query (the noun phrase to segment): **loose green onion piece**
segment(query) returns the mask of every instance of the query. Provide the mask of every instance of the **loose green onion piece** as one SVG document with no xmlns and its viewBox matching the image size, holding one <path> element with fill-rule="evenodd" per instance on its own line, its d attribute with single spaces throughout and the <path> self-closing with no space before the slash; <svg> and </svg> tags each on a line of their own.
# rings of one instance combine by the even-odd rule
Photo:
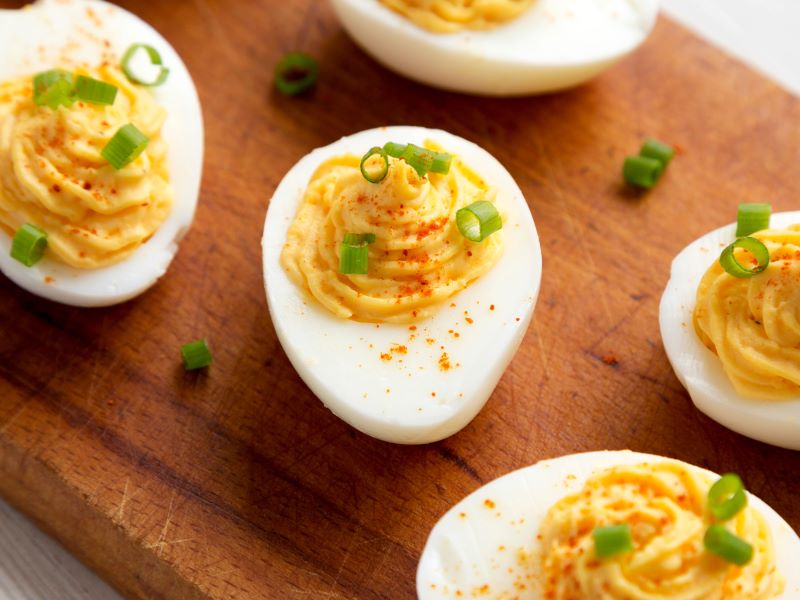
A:
<svg viewBox="0 0 800 600">
<path fill-rule="evenodd" d="M 728 562 L 742 567 L 751 561 L 753 554 L 753 547 L 748 543 L 737 536 L 720 524 L 712 524 L 708 529 L 704 537 L 704 546 L 710 552 L 722 558 Z"/>
<path fill-rule="evenodd" d="M 285 55 L 277 64 L 274 73 L 274 85 L 279 92 L 291 96 L 298 95 L 314 86 L 318 77 L 318 64 L 313 58 L 303 53 L 296 52 Z"/>
<path fill-rule="evenodd" d="M 407 145 L 393 142 L 387 142 L 383 148 L 386 153 L 390 156 L 396 158 L 401 158 L 406 150 Z"/>
<path fill-rule="evenodd" d="M 595 555 L 599 558 L 606 558 L 623 553 L 629 552 L 633 550 L 633 543 L 630 525 L 625 524 L 594 528 L 593 534 L 595 549 Z"/>
<path fill-rule="evenodd" d="M 139 43 L 134 43 L 127 49 L 122 58 L 121 63 L 121 67 L 123 72 L 128 79 L 134 83 L 150 87 L 154 87 L 159 86 L 165 82 L 169 74 L 169 69 L 163 66 L 163 61 L 158 51 L 150 45 Z M 139 50 L 144 50 L 147 54 L 150 60 L 151 65 L 160 67 L 156 76 L 150 79 L 146 79 L 138 76 L 133 72 L 131 64 L 132 60 Z"/>
<path fill-rule="evenodd" d="M 434 155 L 432 164 L 430 170 L 432 173 L 445 174 L 449 173 L 452 160 L 452 155 L 445 153 L 435 153 Z"/>
<path fill-rule="evenodd" d="M 340 265 L 339 269 L 340 273 L 348 275 L 357 274 L 368 274 L 368 248 L 366 243 L 357 245 L 344 243 L 340 244 Z"/>
<path fill-rule="evenodd" d="M 412 166 L 420 177 L 424 176 L 430 171 L 433 164 L 435 152 L 413 144 L 408 144 L 401 157 L 411 166 Z"/>
<path fill-rule="evenodd" d="M 724 521 L 729 520 L 741 511 L 747 504 L 747 498 L 743 483 L 739 476 L 732 473 L 724 475 L 712 485 L 708 493 L 708 507 L 710 512 L 717 520 Z"/>
<path fill-rule="evenodd" d="M 79 75 L 76 80 L 75 85 L 75 94 L 78 99 L 94 104 L 105 105 L 113 105 L 118 91 L 117 87 L 111 84 L 85 76 Z"/>
<path fill-rule="evenodd" d="M 139 156 L 147 146 L 149 142 L 149 138 L 132 124 L 127 124 L 119 129 L 106 145 L 101 152 L 102 157 L 108 161 L 116 170 L 120 170 L 129 164 Z"/>
<path fill-rule="evenodd" d="M 655 185 L 663 171 L 663 163 L 657 159 L 640 156 L 630 156 L 625 159 L 623 167 L 623 176 L 626 182 L 633 186 L 643 188 L 650 188 Z"/>
<path fill-rule="evenodd" d="M 68 107 L 73 104 L 74 80 L 73 74 L 67 71 L 56 69 L 43 72 L 36 75 L 33 80 L 33 93 L 34 103 L 39 106 L 47 106 L 54 110 L 63 105 Z"/>
<path fill-rule="evenodd" d="M 738 206 L 736 237 L 748 236 L 751 234 L 768 228 L 770 223 L 771 209 L 771 205 L 763 203 L 743 203 Z"/>
<path fill-rule="evenodd" d="M 373 147 L 363 156 L 360 165 L 360 169 L 363 176 L 366 180 L 372 183 L 378 183 L 384 179 L 387 175 L 389 170 L 389 157 L 385 150 L 379 147 Z M 372 156 L 379 156 L 382 160 L 379 168 L 370 167 L 367 163 Z"/>
<path fill-rule="evenodd" d="M 738 239 L 722 251 L 719 261 L 721 265 L 728 274 L 738 278 L 748 278 L 763 272 L 769 264 L 770 260 L 769 249 L 759 240 L 752 237 L 743 237 Z M 750 269 L 741 264 L 736 258 L 735 253 L 736 248 L 741 248 L 748 251 L 756 261 L 756 265 Z"/>
<path fill-rule="evenodd" d="M 651 138 L 647 138 L 640 149 L 640 156 L 655 159 L 660 161 L 665 168 L 673 157 L 676 151 L 670 146 L 657 140 Z"/>
<path fill-rule="evenodd" d="M 502 218 L 492 203 L 487 201 L 481 200 L 473 203 L 457 211 L 456 216 L 456 223 L 461 234 L 467 239 L 474 242 L 480 242 L 493 233 L 502 228 Z"/>
<path fill-rule="evenodd" d="M 375 242 L 376 238 L 375 234 L 371 233 L 358 234 L 352 233 L 346 233 L 343 242 L 348 245 L 354 245 L 371 244 Z"/>
<path fill-rule="evenodd" d="M 25 223 L 15 234 L 12 243 L 10 256 L 28 267 L 35 265 L 42 257 L 47 244 L 47 233 L 35 226 Z"/>
<path fill-rule="evenodd" d="M 212 363 L 212 356 L 209 348 L 205 340 L 202 339 L 185 345 L 181 347 L 181 353 L 185 370 L 195 370 L 207 367 Z"/>
</svg>

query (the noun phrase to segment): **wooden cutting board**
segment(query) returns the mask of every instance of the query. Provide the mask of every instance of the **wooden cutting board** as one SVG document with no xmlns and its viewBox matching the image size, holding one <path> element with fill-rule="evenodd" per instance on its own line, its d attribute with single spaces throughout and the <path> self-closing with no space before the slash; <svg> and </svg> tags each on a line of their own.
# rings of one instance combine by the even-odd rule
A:
<svg viewBox="0 0 800 600">
<path fill-rule="evenodd" d="M 797 208 L 800 101 L 663 17 L 644 48 L 591 84 L 568 93 L 516 100 L 480 99 L 431 90 L 388 73 L 354 46 L 321 0 L 152 2 L 129 0 L 121 3 L 163 32 L 183 56 L 199 87 L 207 126 L 205 173 L 197 219 L 168 275 L 149 293 L 120 307 L 93 310 L 70 308 L 33 298 L 0 276 L 0 492 L 131 598 L 412 598 L 416 563 L 430 527 L 455 501 L 497 476 L 541 459 L 579 451 L 626 448 L 672 456 L 718 471 L 738 470 L 753 490 L 800 530 L 800 455 L 755 442 L 724 429 L 696 411 L 671 370 L 660 341 L 656 310 L 673 255 L 693 238 L 733 219 L 740 201 L 769 201 L 776 210 Z M 422 447 L 391 446 L 358 433 L 329 413 L 298 378 L 278 344 L 264 301 L 259 238 L 268 200 L 285 171 L 309 150 L 350 133 L 385 124 L 412 124 L 443 128 L 479 142 L 509 168 L 529 200 L 544 248 L 544 276 L 534 321 L 519 352 L 484 410 L 465 430 L 443 442 Z M 678 145 L 682 150 L 657 188 L 643 195 L 620 185 L 620 163 L 648 134 Z M 322 77 L 311 97 L 289 99 L 271 92 L 271 67 L 281 55 L 299 48 L 320 58 Z M 208 373 L 184 374 L 177 352 L 181 344 L 204 335 L 212 341 L 216 361 Z"/>
</svg>

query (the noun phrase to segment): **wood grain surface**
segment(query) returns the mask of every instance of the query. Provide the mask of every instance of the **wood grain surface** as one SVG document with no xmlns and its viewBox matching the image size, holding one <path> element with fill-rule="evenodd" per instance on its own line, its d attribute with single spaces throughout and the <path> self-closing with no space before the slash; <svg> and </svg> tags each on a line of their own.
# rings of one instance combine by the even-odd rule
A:
<svg viewBox="0 0 800 600">
<path fill-rule="evenodd" d="M 770 201 L 776 210 L 795 208 L 799 195 L 800 101 L 664 18 L 642 50 L 587 86 L 574 91 L 531 99 L 480 99 L 430 90 L 389 73 L 363 54 L 344 34 L 326 3 L 316 0 L 139 2 L 120 2 L 161 30 L 184 58 L 199 87 L 207 128 L 205 171 L 197 219 L 167 277 L 143 297 L 113 309 L 75 309 L 36 299 L 0 276 L 0 491 L 130 598 L 413 598 L 415 566 L 430 527 L 455 502 L 492 478 L 541 459 L 579 451 L 626 448 L 676 457 L 718 471 L 735 470 L 796 529 L 800 529 L 800 454 L 754 442 L 728 431 L 697 412 L 671 370 L 660 341 L 656 311 L 672 257 L 690 240 L 732 219 L 740 201 Z M 329 413 L 298 378 L 278 344 L 266 307 L 261 277 L 260 234 L 268 199 L 282 176 L 302 155 L 343 135 L 388 123 L 441 127 L 480 143 L 506 165 L 527 196 L 541 237 L 544 256 L 543 284 L 533 323 L 520 350 L 484 410 L 464 431 L 440 443 L 415 448 L 386 444 L 360 434 Z M 647 134 L 659 137 L 683 149 L 657 188 L 646 194 L 633 193 L 620 185 L 620 162 Z M 271 92 L 271 67 L 282 54 L 299 48 L 320 58 L 322 77 L 309 97 L 289 99 Z M 179 345 L 203 335 L 212 341 L 216 361 L 208 373 L 185 374 L 179 364 Z M 21 4 L 0 0 L 3 9 Z"/>
</svg>

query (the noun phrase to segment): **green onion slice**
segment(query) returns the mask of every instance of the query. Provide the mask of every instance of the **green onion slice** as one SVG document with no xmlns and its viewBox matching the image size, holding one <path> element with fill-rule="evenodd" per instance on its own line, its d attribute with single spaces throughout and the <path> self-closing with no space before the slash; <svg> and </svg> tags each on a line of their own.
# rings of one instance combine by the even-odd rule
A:
<svg viewBox="0 0 800 600">
<path fill-rule="evenodd" d="M 434 152 L 422 147 L 412 144 L 408 144 L 403 153 L 402 157 L 417 173 L 421 177 L 430 171 L 433 164 L 434 156 Z"/>
<path fill-rule="evenodd" d="M 710 512 L 717 520 L 724 521 L 731 519 L 743 509 L 747 504 L 747 498 L 742 480 L 737 474 L 729 473 L 724 475 L 712 485 L 708 493 L 708 507 Z"/>
<path fill-rule="evenodd" d="M 452 161 L 452 155 L 445 153 L 435 153 L 434 156 L 430 171 L 434 173 L 445 174 L 449 173 L 450 168 Z"/>
<path fill-rule="evenodd" d="M 78 99 L 94 104 L 105 105 L 113 105 L 118 91 L 117 87 L 111 84 L 95 79 L 81 75 L 76 78 L 75 87 L 75 94 Z"/>
<path fill-rule="evenodd" d="M 654 159 L 660 161 L 665 168 L 675 154 L 675 150 L 670 146 L 652 138 L 647 138 L 640 149 L 640 156 Z"/>
<path fill-rule="evenodd" d="M 759 240 L 752 237 L 743 237 L 738 239 L 723 250 L 720 257 L 719 262 L 726 272 L 732 276 L 739 278 L 748 278 L 763 272 L 769 264 L 770 260 L 769 249 Z M 748 251 L 752 255 L 756 262 L 756 264 L 753 268 L 749 269 L 740 263 L 735 256 L 735 251 L 738 247 Z"/>
<path fill-rule="evenodd" d="M 479 200 L 457 211 L 456 216 L 456 223 L 461 234 L 467 239 L 474 242 L 481 242 L 490 235 L 502 228 L 502 219 L 494 205 L 490 202 L 483 200 Z"/>
<path fill-rule="evenodd" d="M 630 156 L 625 159 L 623 166 L 623 176 L 625 181 L 630 185 L 642 188 L 650 188 L 654 186 L 662 174 L 664 166 L 662 162 L 658 159 L 641 156 Z"/>
<path fill-rule="evenodd" d="M 704 537 L 704 546 L 710 552 L 722 558 L 728 562 L 742 567 L 751 561 L 753 554 L 753 547 L 748 543 L 737 536 L 720 524 L 712 524 L 708 529 Z"/>
<path fill-rule="evenodd" d="M 278 91 L 286 95 L 295 96 L 313 87 L 318 79 L 318 64 L 313 58 L 304 53 L 294 52 L 286 55 L 276 64 L 274 75 L 274 85 Z"/>
<path fill-rule="evenodd" d="M 213 359 L 209 348 L 206 341 L 202 339 L 185 345 L 181 347 L 181 352 L 185 370 L 195 370 L 207 367 L 211 364 Z"/>
<path fill-rule="evenodd" d="M 116 170 L 120 170 L 129 164 L 139 156 L 147 146 L 149 142 L 149 138 L 132 124 L 127 124 L 119 129 L 106 145 L 101 152 L 102 157 L 108 161 Z"/>
<path fill-rule="evenodd" d="M 389 169 L 389 157 L 387 153 L 383 148 L 377 147 L 373 147 L 361 158 L 360 169 L 362 174 L 366 180 L 372 183 L 378 183 L 383 180 L 387 176 Z M 377 155 L 382 159 L 382 163 L 378 169 L 370 167 L 367 164 L 370 158 Z"/>
<path fill-rule="evenodd" d="M 633 543 L 630 524 L 621 524 L 602 527 L 598 527 L 594 529 L 593 534 L 595 549 L 595 555 L 599 558 L 606 558 L 623 553 L 629 552 L 633 550 Z"/>
<path fill-rule="evenodd" d="M 368 248 L 367 243 L 357 244 L 350 244 L 343 242 L 340 246 L 340 265 L 339 269 L 340 273 L 347 275 L 359 274 L 366 275 L 368 272 Z"/>
<path fill-rule="evenodd" d="M 769 228 L 771 212 L 771 205 L 763 203 L 743 203 L 738 206 L 736 237 L 740 237 L 747 236 L 758 231 Z"/>
<path fill-rule="evenodd" d="M 15 259 L 27 267 L 31 267 L 41 260 L 45 249 L 47 245 L 47 233 L 32 224 L 27 223 L 18 229 L 13 238 L 10 255 Z"/>
<path fill-rule="evenodd" d="M 55 69 L 39 73 L 33 77 L 33 95 L 34 103 L 39 106 L 47 106 L 54 110 L 63 105 L 68 107 L 72 105 L 74 100 L 74 77 L 72 73 L 59 69 Z"/>
<path fill-rule="evenodd" d="M 346 233 L 343 242 L 349 245 L 354 245 L 371 244 L 375 242 L 376 238 L 375 234 L 371 233 L 358 234 L 354 233 Z"/>
<path fill-rule="evenodd" d="M 147 44 L 139 43 L 133 43 L 126 51 L 123 55 L 121 62 L 121 67 L 123 72 L 128 79 L 134 83 L 150 87 L 154 87 L 159 86 L 165 82 L 169 74 L 169 69 L 164 66 L 162 59 L 158 51 L 153 47 Z M 150 60 L 151 65 L 160 67 L 157 74 L 154 78 L 146 79 L 135 74 L 132 68 L 131 64 L 135 56 L 139 50 L 144 50 L 147 54 Z"/>
<path fill-rule="evenodd" d="M 390 156 L 396 158 L 401 158 L 406 150 L 407 145 L 393 142 L 387 142 L 383 148 L 386 153 Z"/>
</svg>

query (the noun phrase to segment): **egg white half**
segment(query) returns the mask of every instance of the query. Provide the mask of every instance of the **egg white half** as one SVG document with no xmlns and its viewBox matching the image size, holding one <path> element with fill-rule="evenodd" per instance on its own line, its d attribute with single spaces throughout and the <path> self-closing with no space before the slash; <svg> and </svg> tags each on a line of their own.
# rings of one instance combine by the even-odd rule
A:
<svg viewBox="0 0 800 600">
<path fill-rule="evenodd" d="M 271 317 L 281 344 L 301 378 L 332 412 L 359 430 L 380 439 L 396 443 L 421 444 L 445 438 L 463 428 L 482 408 L 518 347 L 530 321 L 539 290 L 541 275 L 541 248 L 530 211 L 518 186 L 499 162 L 479 146 L 447 132 L 416 127 L 385 127 L 357 133 L 314 151 L 299 161 L 286 175 L 275 192 L 268 209 L 262 242 L 266 292 Z M 429 138 L 458 156 L 498 191 L 497 203 L 504 216 L 505 251 L 495 266 L 470 286 L 442 304 L 434 316 L 417 324 L 413 342 L 407 325 L 374 324 L 338 319 L 291 282 L 280 264 L 280 253 L 311 175 L 323 161 L 342 154 L 362 155 L 371 147 L 389 142 L 422 144 Z M 394 344 L 407 345 L 408 353 L 388 362 L 379 359 Z M 444 345 L 453 368 L 443 371 L 437 366 Z M 465 309 L 474 321 L 470 326 L 464 319 Z M 461 334 L 456 339 L 450 330 Z"/>
<path fill-rule="evenodd" d="M 694 330 L 693 317 L 698 285 L 708 268 L 718 259 L 722 250 L 735 240 L 736 223 L 715 230 L 693 242 L 678 254 L 672 263 L 670 279 L 662 296 L 660 307 L 660 329 L 666 353 L 677 376 L 686 389 L 697 408 L 719 423 L 732 430 L 757 440 L 790 449 L 800 450 L 800 398 L 783 400 L 762 400 L 743 397 L 736 391 L 724 371 L 720 359 L 702 343 Z M 800 210 L 773 214 L 771 220 L 771 227 L 783 227 L 800 223 Z"/>
<path fill-rule="evenodd" d="M 505 475 L 483 486 L 459 502 L 440 519 L 431 532 L 419 562 L 417 573 L 417 592 L 420 600 L 431 600 L 478 597 L 491 599 L 523 597 L 532 600 L 541 598 L 541 588 L 531 576 L 531 561 L 536 561 L 539 548 L 536 539 L 541 523 L 550 507 L 565 496 L 578 492 L 593 473 L 619 465 L 662 462 L 670 459 L 659 456 L 628 451 L 600 451 L 569 455 L 541 462 Z M 800 597 L 800 572 L 797 568 L 797 558 L 800 554 L 800 538 L 778 514 L 754 495 L 749 494 L 749 503 L 764 516 L 770 528 L 776 552 L 777 567 L 786 580 L 785 599 Z M 526 584 L 526 591 L 520 591 L 514 583 Z M 480 590 L 485 585 L 490 586 L 482 596 Z"/>
<path fill-rule="evenodd" d="M 659 0 L 538 0 L 518 18 L 487 31 L 466 31 L 444 34 L 427 31 L 374 0 L 331 0 L 338 18 L 351 37 L 368 53 L 385 66 L 419 82 L 450 90 L 489 96 L 511 96 L 550 92 L 574 86 L 591 79 L 639 46 L 652 30 L 658 13 Z"/>
<path fill-rule="evenodd" d="M 204 129 L 198 96 L 192 79 L 177 53 L 157 31 L 136 16 L 109 3 L 98 0 L 41 0 L 21 10 L 0 10 L 0 34 L 3 50 L 0 54 L 0 80 L 6 80 L 59 66 L 62 55 L 68 56 L 71 62 L 84 62 L 90 66 L 98 65 L 104 52 L 113 51 L 119 59 L 132 42 L 148 43 L 158 50 L 170 73 L 164 85 L 153 89 L 154 97 L 169 113 L 162 133 L 169 147 L 168 155 L 171 183 L 175 196 L 171 213 L 153 236 L 129 257 L 118 264 L 93 270 L 76 269 L 46 257 L 33 267 L 28 268 L 10 257 L 11 238 L 0 231 L 0 271 L 21 287 L 36 295 L 64 304 L 87 307 L 112 305 L 128 300 L 149 288 L 164 274 L 177 251 L 179 242 L 191 226 L 198 198 L 203 159 Z M 110 49 L 103 45 L 104 39 L 111 43 Z"/>
</svg>

